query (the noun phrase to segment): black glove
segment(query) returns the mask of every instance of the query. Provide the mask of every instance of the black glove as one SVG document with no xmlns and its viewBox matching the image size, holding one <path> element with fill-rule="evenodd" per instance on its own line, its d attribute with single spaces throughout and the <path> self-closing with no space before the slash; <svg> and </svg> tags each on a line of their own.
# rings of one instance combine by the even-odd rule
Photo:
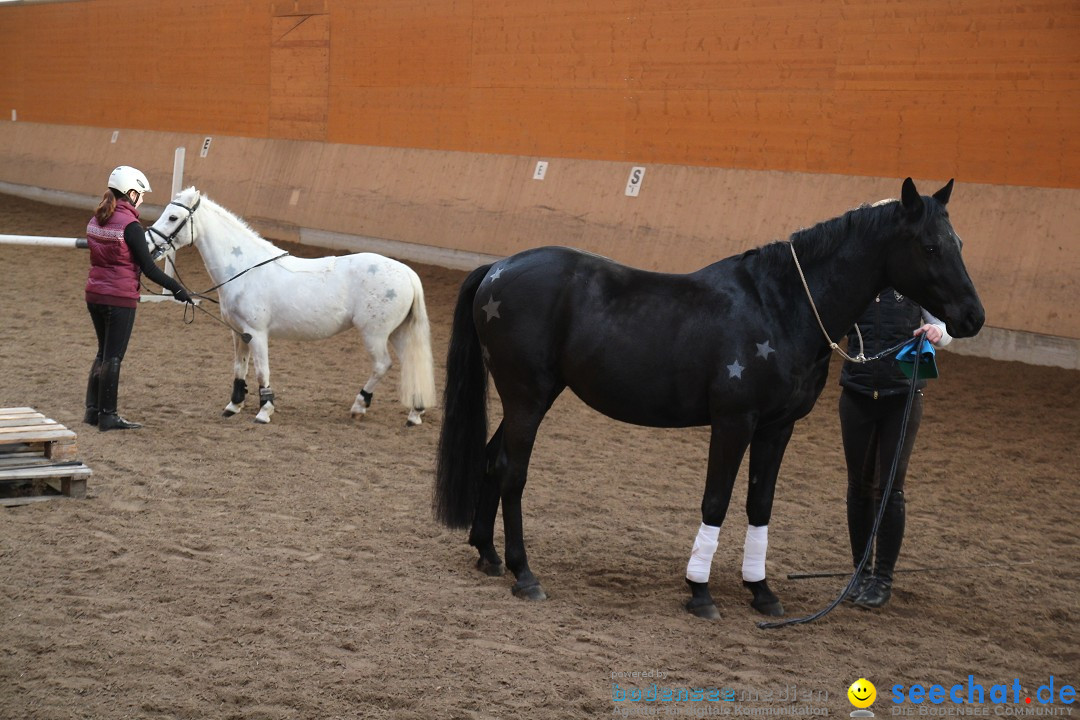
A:
<svg viewBox="0 0 1080 720">
<path fill-rule="evenodd" d="M 174 298 L 179 301 L 187 303 L 193 303 L 192 297 L 190 295 L 184 288 L 181 287 L 173 292 Z"/>
</svg>

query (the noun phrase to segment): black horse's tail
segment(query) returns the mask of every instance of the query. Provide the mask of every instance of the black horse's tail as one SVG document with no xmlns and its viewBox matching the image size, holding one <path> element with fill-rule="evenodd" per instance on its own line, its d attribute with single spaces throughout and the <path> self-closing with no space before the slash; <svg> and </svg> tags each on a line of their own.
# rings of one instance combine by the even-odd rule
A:
<svg viewBox="0 0 1080 720">
<path fill-rule="evenodd" d="M 473 319 L 474 296 L 491 266 L 486 264 L 470 273 L 461 286 L 454 316 L 446 366 L 446 380 L 443 405 L 443 420 L 439 442 L 433 503 L 435 518 L 450 528 L 464 528 L 472 523 L 480 483 L 486 468 L 485 448 L 487 440 L 487 394 L 488 376 Z"/>
</svg>

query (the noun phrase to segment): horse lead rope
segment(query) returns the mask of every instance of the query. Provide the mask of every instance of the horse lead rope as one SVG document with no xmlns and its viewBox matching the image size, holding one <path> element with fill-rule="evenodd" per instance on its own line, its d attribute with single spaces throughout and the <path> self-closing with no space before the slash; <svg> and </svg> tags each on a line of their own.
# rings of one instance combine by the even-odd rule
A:
<svg viewBox="0 0 1080 720">
<path fill-rule="evenodd" d="M 888 479 L 883 489 L 882 500 L 860 562 L 842 591 L 828 606 L 808 616 L 787 619 L 782 621 L 763 621 L 756 623 L 759 629 L 773 629 L 791 625 L 808 623 L 825 616 L 841 603 L 862 575 L 869 560 L 878 531 L 888 504 L 906 434 L 909 417 L 918 380 L 918 367 L 925 336 L 920 334 L 917 341 L 911 380 L 905 403 L 904 415 L 901 423 L 897 451 L 894 455 Z"/>
<path fill-rule="evenodd" d="M 802 282 L 802 289 L 807 290 L 807 298 L 810 302 L 810 309 L 813 310 L 813 315 L 828 343 L 828 347 L 834 350 L 850 363 L 868 363 L 886 356 L 904 347 L 911 340 L 907 340 L 894 344 L 892 348 L 888 348 L 871 357 L 867 357 L 864 352 L 862 331 L 856 323 L 855 328 L 855 335 L 859 337 L 859 354 L 853 357 L 840 349 L 840 345 L 836 344 L 825 329 L 825 324 L 821 322 L 821 316 L 818 312 L 818 305 L 814 304 L 813 297 L 810 293 L 810 287 L 807 283 L 806 275 L 802 274 L 802 267 L 799 263 L 799 257 L 795 253 L 795 243 L 788 240 L 786 245 L 792 248 L 792 257 L 795 261 L 795 269 L 799 271 L 799 278 Z"/>
<path fill-rule="evenodd" d="M 825 336 L 828 346 L 840 354 L 843 358 L 852 363 L 865 363 L 874 358 L 869 358 L 864 354 L 863 341 L 863 335 L 858 325 L 855 325 L 855 335 L 859 335 L 859 354 L 853 357 L 840 349 L 840 345 L 833 342 L 833 338 L 828 337 L 828 332 L 825 328 L 825 324 L 821 322 L 821 315 L 818 311 L 818 305 L 814 304 L 813 297 L 810 293 L 810 287 L 807 283 L 807 277 L 802 271 L 802 267 L 799 263 L 799 256 L 795 254 L 795 243 L 788 240 L 786 245 L 792 249 L 792 258 L 795 262 L 795 268 L 799 274 L 799 279 L 802 283 L 802 289 L 806 290 L 807 298 L 810 302 L 810 308 L 813 312 L 814 320 L 818 321 L 818 325 L 821 329 L 821 334 Z"/>
</svg>

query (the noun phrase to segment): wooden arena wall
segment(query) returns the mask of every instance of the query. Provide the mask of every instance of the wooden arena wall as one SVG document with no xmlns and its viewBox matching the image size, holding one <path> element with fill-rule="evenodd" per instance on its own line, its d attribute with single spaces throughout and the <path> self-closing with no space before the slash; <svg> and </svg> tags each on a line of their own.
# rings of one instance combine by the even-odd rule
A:
<svg viewBox="0 0 1080 720">
<path fill-rule="evenodd" d="M 898 194 L 900 179 L 911 174 L 927 192 L 956 176 L 952 214 L 993 327 L 1080 339 L 1080 246 L 1080 4 L 1072 0 L 913 0 L 906 2 L 823 0 L 714 0 L 497 3 L 491 0 L 264 0 L 260 2 L 93 0 L 0 7 L 0 183 L 96 196 L 106 169 L 122 161 L 146 168 L 163 199 L 176 146 L 187 147 L 187 179 L 274 236 L 347 245 L 356 235 L 494 256 L 549 242 L 582 246 L 641 266 L 685 271 L 841 212 L 856 204 Z M 626 197 L 624 189 L 632 166 L 646 167 L 639 197 Z M 531 179 L 538 160 L 550 163 L 544 180 Z M 214 139 L 205 158 L 199 152 L 206 136 Z"/>
</svg>

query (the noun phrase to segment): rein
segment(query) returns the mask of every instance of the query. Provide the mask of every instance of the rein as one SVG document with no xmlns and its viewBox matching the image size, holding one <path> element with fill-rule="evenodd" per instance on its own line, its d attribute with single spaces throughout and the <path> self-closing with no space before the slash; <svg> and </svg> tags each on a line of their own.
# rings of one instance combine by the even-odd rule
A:
<svg viewBox="0 0 1080 720">
<path fill-rule="evenodd" d="M 202 298 L 204 293 L 208 293 L 218 289 L 230 282 L 238 278 L 249 271 L 270 263 L 289 255 L 291 254 L 286 251 L 278 255 L 258 263 L 234 275 L 228 279 L 200 293 L 196 293 Z"/>
<path fill-rule="evenodd" d="M 905 340 L 870 357 L 865 356 L 862 336 L 858 324 L 854 326 L 859 342 L 859 352 L 854 358 L 839 347 L 837 343 L 832 340 L 825 328 L 815 304 L 796 253 L 793 242 L 788 242 L 795 265 L 816 320 L 830 348 L 840 354 L 845 360 L 860 364 L 880 359 L 898 350 L 910 340 Z"/>
</svg>

